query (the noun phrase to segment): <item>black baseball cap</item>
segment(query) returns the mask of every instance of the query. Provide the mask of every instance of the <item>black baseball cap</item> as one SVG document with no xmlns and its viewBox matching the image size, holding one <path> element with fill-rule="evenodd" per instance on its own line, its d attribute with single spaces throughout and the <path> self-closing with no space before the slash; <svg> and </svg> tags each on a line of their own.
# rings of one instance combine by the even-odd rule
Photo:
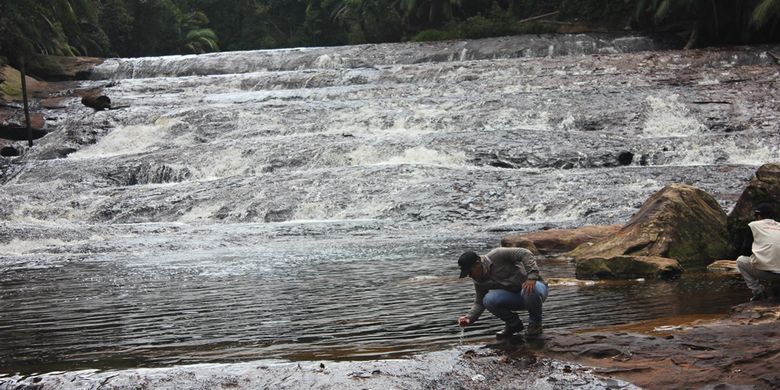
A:
<svg viewBox="0 0 780 390">
<path fill-rule="evenodd" d="M 754 213 L 760 215 L 765 218 L 770 218 L 774 219 L 775 215 L 774 209 L 770 205 L 766 203 L 762 203 L 762 204 L 757 205 L 754 210 Z"/>
<path fill-rule="evenodd" d="M 461 270 L 459 278 L 463 278 L 469 275 L 472 268 L 475 263 L 480 260 L 480 256 L 473 251 L 469 251 L 464 253 L 459 257 L 458 261 L 458 265 Z"/>
</svg>

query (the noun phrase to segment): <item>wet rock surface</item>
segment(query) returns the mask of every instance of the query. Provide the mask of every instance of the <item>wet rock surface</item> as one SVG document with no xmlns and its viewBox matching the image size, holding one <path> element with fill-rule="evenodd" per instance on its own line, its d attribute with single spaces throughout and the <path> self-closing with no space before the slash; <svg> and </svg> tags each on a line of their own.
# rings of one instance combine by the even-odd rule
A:
<svg viewBox="0 0 780 390">
<path fill-rule="evenodd" d="M 560 359 L 570 359 L 585 365 L 599 367 L 594 372 L 627 380 L 643 388 L 652 389 L 693 388 L 724 388 L 746 386 L 756 389 L 776 389 L 780 381 L 780 333 L 777 329 L 780 324 L 780 307 L 774 302 L 739 304 L 727 318 L 710 321 L 695 321 L 686 324 L 664 325 L 663 321 L 628 326 L 610 331 L 600 331 L 552 335 L 545 349 L 552 355 Z"/>
<path fill-rule="evenodd" d="M 623 255 L 664 257 L 677 259 L 683 266 L 705 266 L 714 258 L 723 258 L 731 252 L 726 227 L 726 215 L 713 197 L 701 189 L 682 184 L 671 184 L 654 194 L 644 202 L 639 211 L 615 234 L 592 244 L 584 244 L 566 254 L 577 259 L 599 258 L 608 259 Z"/>
<path fill-rule="evenodd" d="M 587 242 L 595 242 L 617 232 L 623 225 L 608 225 L 606 226 L 586 226 L 570 229 L 553 229 L 545 230 L 524 234 L 507 236 L 501 239 L 501 245 L 508 247 L 527 247 L 530 245 L 537 249 L 539 253 L 555 253 L 566 252 L 574 249 L 578 246 Z"/>
</svg>

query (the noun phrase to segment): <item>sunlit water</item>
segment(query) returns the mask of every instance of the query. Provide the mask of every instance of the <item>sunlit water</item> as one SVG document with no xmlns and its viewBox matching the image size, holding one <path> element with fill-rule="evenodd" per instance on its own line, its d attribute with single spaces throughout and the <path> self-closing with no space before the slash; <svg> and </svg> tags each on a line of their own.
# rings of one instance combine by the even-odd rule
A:
<svg viewBox="0 0 780 390">
<path fill-rule="evenodd" d="M 626 221 L 648 196 L 668 183 L 681 182 L 705 188 L 728 211 L 759 164 L 780 159 L 776 104 L 756 92 L 778 95 L 766 80 L 778 80 L 776 69 L 763 64 L 760 52 L 722 56 L 722 62 L 691 68 L 692 59 L 676 53 L 659 66 L 650 54 L 503 59 L 499 52 L 479 57 L 441 43 L 215 54 L 210 56 L 111 60 L 99 71 L 106 80 L 85 81 L 82 86 L 102 86 L 120 110 L 93 112 L 74 99 L 47 113 L 55 130 L 6 170 L 0 195 L 0 373 L 150 366 L 263 359 L 375 359 L 449 348 L 462 342 L 456 319 L 470 307 L 474 287 L 457 277 L 456 258 L 464 250 L 488 251 L 510 232 Z M 724 312 L 749 294 L 737 279 L 708 276 L 691 270 L 679 281 L 600 286 L 554 285 L 545 306 L 546 329 L 577 329 L 667 316 Z M 488 340 L 501 324 L 488 314 L 464 332 L 464 343 Z M 545 277 L 573 277 L 572 262 L 543 257 L 539 261 Z M 724 98 L 734 102 L 728 111 L 691 101 Z M 753 79 L 724 92 L 719 83 L 748 75 Z M 670 82 L 684 70 L 693 74 L 684 86 Z M 64 158 L 51 159 L 64 147 L 78 150 Z M 626 51 L 614 45 L 600 53 Z"/>
</svg>

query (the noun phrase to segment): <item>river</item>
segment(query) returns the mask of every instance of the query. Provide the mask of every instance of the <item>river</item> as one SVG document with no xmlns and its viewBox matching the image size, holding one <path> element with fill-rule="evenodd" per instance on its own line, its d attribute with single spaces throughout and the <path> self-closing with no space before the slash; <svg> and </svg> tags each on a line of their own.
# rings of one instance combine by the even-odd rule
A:
<svg viewBox="0 0 780 390">
<path fill-rule="evenodd" d="M 778 66 L 764 47 L 700 51 L 670 51 L 666 43 L 642 37 L 575 35 L 419 44 L 415 43 L 223 53 L 193 56 L 106 60 L 80 88 L 102 88 L 117 110 L 93 111 L 73 98 L 45 111 L 51 132 L 5 168 L 0 189 L 0 375 L 281 359 L 285 361 L 387 359 L 446 349 L 460 344 L 455 318 L 468 310 L 473 293 L 469 281 L 457 279 L 456 257 L 465 250 L 488 251 L 506 234 L 549 228 L 626 222 L 648 196 L 670 183 L 686 183 L 705 189 L 728 213 L 758 165 L 780 161 Z M 636 281 L 618 285 L 556 285 L 545 305 L 547 329 L 584 328 L 673 315 L 721 313 L 750 294 L 738 280 L 692 272 L 673 282 Z M 573 277 L 573 263 L 550 255 L 539 259 L 545 277 Z M 501 324 L 488 315 L 465 335 L 467 344 L 488 340 Z"/>
</svg>

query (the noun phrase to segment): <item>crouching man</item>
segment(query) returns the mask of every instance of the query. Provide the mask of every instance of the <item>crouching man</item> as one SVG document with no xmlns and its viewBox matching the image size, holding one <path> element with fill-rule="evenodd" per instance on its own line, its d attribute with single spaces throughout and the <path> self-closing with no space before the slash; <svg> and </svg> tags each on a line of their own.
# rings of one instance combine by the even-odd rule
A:
<svg viewBox="0 0 780 390">
<path fill-rule="evenodd" d="M 748 243 L 750 256 L 740 256 L 737 260 L 737 267 L 752 293 L 751 301 L 765 300 L 767 296 L 762 282 L 780 284 L 780 224 L 775 220 L 776 214 L 772 206 L 768 204 L 762 204 L 757 206 L 754 212 L 755 220 L 749 223 L 752 235 L 752 243 Z"/>
<path fill-rule="evenodd" d="M 529 250 L 522 248 L 497 248 L 482 256 L 470 251 L 463 253 L 458 260 L 461 278 L 468 276 L 472 278 L 476 292 L 475 300 L 468 314 L 459 318 L 458 323 L 462 328 L 474 324 L 486 308 L 494 315 L 505 322 L 504 330 L 496 334 L 498 338 L 507 338 L 524 329 L 522 321 L 514 311 L 527 310 L 529 315 L 529 324 L 526 334 L 530 336 L 539 336 L 542 332 L 542 305 L 548 294 L 548 287 L 539 274 L 539 270 L 533 255 Z"/>
</svg>

